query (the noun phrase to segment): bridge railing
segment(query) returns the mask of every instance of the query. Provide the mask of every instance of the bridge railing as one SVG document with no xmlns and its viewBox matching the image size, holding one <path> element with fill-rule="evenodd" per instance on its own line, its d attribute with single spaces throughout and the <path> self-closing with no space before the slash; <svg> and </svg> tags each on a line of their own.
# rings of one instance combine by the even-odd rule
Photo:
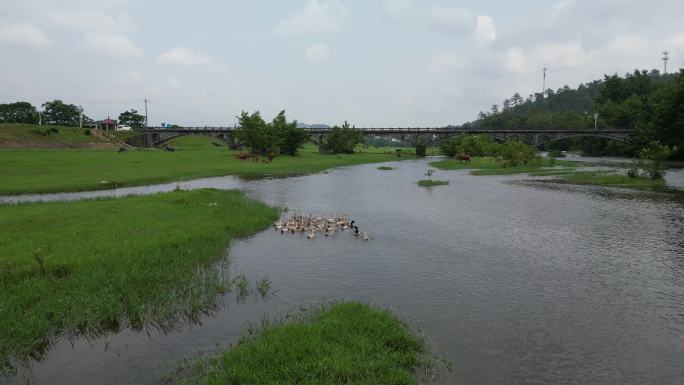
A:
<svg viewBox="0 0 684 385">
<path fill-rule="evenodd" d="M 631 132 L 631 130 L 620 128 L 603 128 L 596 130 L 592 128 L 558 128 L 536 129 L 521 128 L 511 129 L 473 128 L 449 127 L 361 127 L 363 128 L 354 128 L 364 133 L 376 133 L 380 134 L 385 133 L 432 134 L 479 133 L 502 133 L 539 134 L 561 132 Z M 234 127 L 202 126 L 187 126 L 185 127 L 149 127 L 135 130 L 139 131 L 214 131 L 231 132 L 237 129 Z M 325 133 L 332 132 L 335 128 L 303 128 L 310 133 Z"/>
</svg>

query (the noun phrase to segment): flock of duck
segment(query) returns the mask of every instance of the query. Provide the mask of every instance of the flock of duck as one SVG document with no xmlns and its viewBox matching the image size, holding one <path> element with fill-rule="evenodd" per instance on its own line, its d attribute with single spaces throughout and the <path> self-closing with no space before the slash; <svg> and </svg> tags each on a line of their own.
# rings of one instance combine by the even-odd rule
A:
<svg viewBox="0 0 684 385">
<path fill-rule="evenodd" d="M 322 233 L 327 237 L 333 237 L 338 231 L 341 232 L 347 229 L 353 230 L 354 235 L 366 241 L 370 239 L 369 235 L 365 232 L 360 232 L 358 226 L 356 226 L 354 220 L 350 221 L 346 215 L 338 216 L 334 216 L 327 218 L 324 216 L 314 216 L 310 213 L 307 217 L 303 213 L 296 214 L 285 220 L 280 221 L 273 224 L 274 229 L 283 233 L 307 233 L 307 238 L 312 239 L 316 237 L 317 233 Z"/>
</svg>

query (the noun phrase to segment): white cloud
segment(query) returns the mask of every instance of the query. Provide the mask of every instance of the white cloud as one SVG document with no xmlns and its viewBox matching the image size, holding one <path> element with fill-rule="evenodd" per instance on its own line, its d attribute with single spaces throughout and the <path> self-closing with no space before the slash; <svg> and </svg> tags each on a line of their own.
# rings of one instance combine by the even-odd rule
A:
<svg viewBox="0 0 684 385">
<path fill-rule="evenodd" d="M 512 48 L 507 51 L 504 65 L 505 69 L 511 72 L 522 74 L 527 73 L 537 73 L 541 67 L 568 68 L 576 68 L 581 66 L 586 62 L 588 54 L 584 49 L 579 41 L 571 41 L 567 42 L 562 42 L 546 43 L 534 46 L 525 51 L 518 47 Z"/>
<path fill-rule="evenodd" d="M 477 20 L 475 15 L 471 10 L 453 6 L 421 5 L 412 0 L 385 0 L 384 5 L 385 13 L 394 21 L 420 25 L 440 31 L 449 34 L 461 34 L 466 33 L 475 28 Z"/>
<path fill-rule="evenodd" d="M 133 24 L 130 18 L 125 14 L 121 14 L 115 17 L 100 10 L 80 10 L 78 11 L 53 11 L 48 14 L 49 20 L 66 26 L 85 30 L 113 32 L 121 34 L 130 30 Z"/>
<path fill-rule="evenodd" d="M 131 56 L 141 56 L 144 52 L 126 37 L 119 35 L 100 33 L 86 33 L 84 41 L 84 47 L 89 51 L 99 55 L 116 57 Z"/>
<path fill-rule="evenodd" d="M 492 17 L 484 15 L 477 16 L 477 24 L 475 33 L 477 38 L 481 43 L 486 44 L 492 43 L 496 39 L 497 35 L 497 30 Z"/>
<path fill-rule="evenodd" d="M 180 87 L 181 83 L 174 77 L 169 75 L 167 78 L 167 84 L 169 88 L 176 88 Z"/>
<path fill-rule="evenodd" d="M 433 59 L 433 63 L 430 68 L 430 72 L 435 73 L 451 72 L 459 70 L 466 66 L 466 62 L 463 58 L 462 55 L 450 53 L 442 53 L 437 55 Z"/>
<path fill-rule="evenodd" d="M 214 61 L 209 57 L 203 54 L 197 53 L 190 49 L 182 47 L 177 47 L 160 55 L 157 59 L 158 62 L 168 64 L 175 64 L 187 66 L 211 64 Z"/>
<path fill-rule="evenodd" d="M 519 48 L 511 48 L 505 54 L 504 67 L 508 72 L 521 73 L 525 73 L 529 66 L 526 59 L 521 49 Z"/>
<path fill-rule="evenodd" d="M 318 64 L 323 62 L 327 60 L 329 56 L 329 49 L 326 45 L 318 44 L 309 47 L 305 50 L 305 54 L 307 59 L 314 64 Z"/>
<path fill-rule="evenodd" d="M 52 43 L 51 41 L 43 31 L 39 28 L 29 24 L 23 23 L 8 24 L 4 22 L 0 24 L 0 43 L 9 43 L 29 46 L 37 48 L 44 47 Z"/>
<path fill-rule="evenodd" d="M 460 34 L 470 31 L 476 24 L 476 20 L 475 16 L 471 11 L 457 7 L 437 6 L 430 6 L 427 10 L 427 19 L 428 25 L 432 28 L 446 33 L 455 34 Z"/>
<path fill-rule="evenodd" d="M 332 31 L 339 28 L 343 18 L 347 16 L 347 13 L 343 6 L 336 0 L 309 0 L 302 9 L 297 11 L 282 21 L 277 28 L 278 33 L 289 35 L 303 35 L 318 34 Z"/>
<path fill-rule="evenodd" d="M 142 74 L 136 71 L 126 71 L 121 74 L 121 80 L 128 83 L 136 83 L 140 82 L 144 79 L 143 78 Z"/>
</svg>

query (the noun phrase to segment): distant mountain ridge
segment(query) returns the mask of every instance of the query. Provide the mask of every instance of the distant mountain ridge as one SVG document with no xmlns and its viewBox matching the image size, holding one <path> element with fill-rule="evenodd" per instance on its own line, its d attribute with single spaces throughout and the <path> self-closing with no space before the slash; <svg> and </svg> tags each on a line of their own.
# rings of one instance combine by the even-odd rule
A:
<svg viewBox="0 0 684 385">
<path fill-rule="evenodd" d="M 332 127 L 326 124 L 311 124 L 299 123 L 296 125 L 300 128 L 319 129 L 324 128 L 322 129 L 330 128 Z"/>
</svg>

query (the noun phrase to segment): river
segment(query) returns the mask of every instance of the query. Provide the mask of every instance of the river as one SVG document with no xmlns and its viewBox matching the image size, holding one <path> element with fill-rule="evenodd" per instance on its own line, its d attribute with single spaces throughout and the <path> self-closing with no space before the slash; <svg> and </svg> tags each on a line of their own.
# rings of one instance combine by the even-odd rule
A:
<svg viewBox="0 0 684 385">
<path fill-rule="evenodd" d="M 428 189 L 415 185 L 429 167 L 426 160 L 394 162 L 395 171 L 380 171 L 375 164 L 341 168 L 309 176 L 248 181 L 232 177 L 214 178 L 143 188 L 138 193 L 196 187 L 241 188 L 251 197 L 291 210 L 317 214 L 347 214 L 374 239 L 364 242 L 349 232 L 310 240 L 303 235 L 283 235 L 271 229 L 231 245 L 231 271 L 269 278 L 275 291 L 265 299 L 254 296 L 239 304 L 231 293 L 224 298 L 224 308 L 194 324 L 181 323 L 174 331 L 124 331 L 90 340 L 60 341 L 32 368 L 0 382 L 48 384 L 117 384 L 155 380 L 177 360 L 233 343 L 249 324 L 301 306 L 314 305 L 325 299 L 363 300 L 390 309 L 425 337 L 436 354 L 450 363 L 453 372 L 445 374 L 440 383 L 473 384 L 681 384 L 684 376 L 684 200 L 678 195 L 596 187 L 527 182 L 527 176 L 474 177 L 466 171 L 437 171 L 434 176 L 451 184 Z"/>
</svg>

